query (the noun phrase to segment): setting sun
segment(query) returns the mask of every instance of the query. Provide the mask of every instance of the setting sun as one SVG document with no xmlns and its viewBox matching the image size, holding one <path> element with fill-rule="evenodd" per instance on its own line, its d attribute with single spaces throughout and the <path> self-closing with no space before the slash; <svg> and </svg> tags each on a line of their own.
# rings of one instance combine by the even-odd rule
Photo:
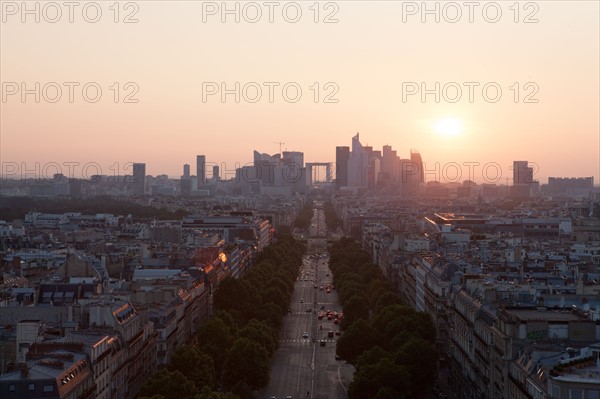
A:
<svg viewBox="0 0 600 399">
<path fill-rule="evenodd" d="M 445 136 L 455 136 L 461 133 L 463 129 L 463 126 L 461 121 L 455 118 L 446 118 L 438 121 L 435 127 L 436 132 L 440 135 Z"/>
</svg>

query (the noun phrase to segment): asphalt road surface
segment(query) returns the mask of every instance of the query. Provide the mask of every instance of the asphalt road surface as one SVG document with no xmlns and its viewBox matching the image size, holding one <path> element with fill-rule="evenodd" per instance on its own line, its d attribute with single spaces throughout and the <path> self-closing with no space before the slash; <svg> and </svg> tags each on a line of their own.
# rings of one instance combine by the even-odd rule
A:
<svg viewBox="0 0 600 399">
<path fill-rule="evenodd" d="M 318 320 L 318 314 L 321 308 L 338 312 L 342 311 L 335 289 L 328 293 L 325 289 L 321 290 L 320 285 L 332 284 L 332 275 L 328 268 L 326 255 L 306 255 L 304 259 L 300 276 L 295 284 L 290 312 L 284 319 L 278 349 L 273 357 L 269 385 L 259 392 L 258 397 L 267 399 L 273 397 L 279 399 L 290 398 L 344 399 L 348 397 L 346 392 L 355 368 L 344 361 L 335 359 L 335 349 L 338 326 L 326 319 Z M 333 338 L 328 337 L 329 330 L 334 332 Z M 321 346 L 321 340 L 325 340 L 325 346 Z M 305 339 L 304 332 L 308 335 Z"/>
</svg>

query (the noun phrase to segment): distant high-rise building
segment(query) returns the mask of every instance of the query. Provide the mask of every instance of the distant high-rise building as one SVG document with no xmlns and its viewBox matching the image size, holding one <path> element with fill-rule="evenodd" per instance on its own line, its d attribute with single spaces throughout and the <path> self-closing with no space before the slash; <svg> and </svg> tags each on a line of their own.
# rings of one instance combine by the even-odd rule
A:
<svg viewBox="0 0 600 399">
<path fill-rule="evenodd" d="M 336 174 L 336 183 L 337 189 L 348 186 L 348 171 L 349 151 L 349 147 L 345 146 L 337 146 L 336 149 L 336 164 L 335 168 Z"/>
<path fill-rule="evenodd" d="M 197 190 L 200 190 L 204 184 L 206 180 L 206 163 L 205 156 L 203 155 L 197 155 L 196 164 L 196 172 L 197 186 Z"/>
<path fill-rule="evenodd" d="M 368 170 L 368 187 L 372 188 L 376 186 L 379 180 L 381 160 L 380 151 L 373 151 L 369 159 Z"/>
<path fill-rule="evenodd" d="M 524 184 L 528 184 L 533 183 L 533 168 L 528 166 L 528 161 L 513 161 L 513 185 Z"/>
<path fill-rule="evenodd" d="M 397 152 L 393 150 L 391 146 L 387 145 L 383 147 L 381 166 L 381 170 L 382 180 L 387 181 L 396 181 L 398 172 L 397 168 L 398 166 L 398 159 Z"/>
<path fill-rule="evenodd" d="M 514 198 L 529 198 L 532 194 L 532 189 L 538 186 L 538 182 L 534 182 L 533 177 L 533 167 L 528 166 L 528 161 L 513 161 L 513 185 L 511 188 L 511 196 Z"/>
<path fill-rule="evenodd" d="M 188 164 L 184 164 L 183 169 L 183 175 L 181 176 L 180 185 L 180 192 L 182 196 L 189 196 L 191 195 L 192 187 L 192 179 L 190 173 L 190 165 Z"/>
<path fill-rule="evenodd" d="M 304 153 L 297 151 L 284 151 L 282 160 L 283 166 L 281 172 L 283 176 L 283 185 L 291 187 L 292 192 L 304 192 L 308 189 L 307 182 L 307 175 L 306 177 L 307 170 L 304 163 Z"/>
<path fill-rule="evenodd" d="M 358 132 L 352 139 L 352 148 L 349 156 L 348 167 L 348 187 L 367 187 L 368 179 L 369 157 L 367 152 L 360 142 Z"/>
<path fill-rule="evenodd" d="M 145 195 L 145 187 L 146 171 L 146 167 L 145 163 L 133 163 L 133 191 L 135 195 L 141 196 Z"/>
<path fill-rule="evenodd" d="M 220 174 L 219 166 L 217 165 L 213 165 L 212 172 L 212 177 L 213 181 L 219 181 L 220 179 Z"/>
<path fill-rule="evenodd" d="M 280 185 L 282 178 L 281 154 L 270 155 L 265 153 L 259 153 L 258 151 L 254 151 L 254 166 L 256 167 L 261 186 L 275 186 Z"/>
<path fill-rule="evenodd" d="M 294 164 L 299 169 L 303 168 L 304 166 L 304 156 L 303 152 L 295 151 L 284 151 L 282 154 L 282 162 L 285 164 Z"/>
<path fill-rule="evenodd" d="M 422 158 L 420 154 L 417 150 L 411 150 L 410 154 L 411 156 L 411 161 L 417 169 L 418 171 L 418 182 L 422 184 L 423 183 L 425 182 L 424 175 L 424 168 Z"/>
</svg>

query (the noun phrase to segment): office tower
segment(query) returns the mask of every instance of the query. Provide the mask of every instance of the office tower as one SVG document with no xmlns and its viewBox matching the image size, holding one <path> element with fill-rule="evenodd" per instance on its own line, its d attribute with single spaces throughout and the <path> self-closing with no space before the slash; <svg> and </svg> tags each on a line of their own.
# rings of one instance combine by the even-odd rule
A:
<svg viewBox="0 0 600 399">
<path fill-rule="evenodd" d="M 258 177 L 257 177 L 260 182 L 261 186 L 279 186 L 282 180 L 282 175 L 281 154 L 270 155 L 265 153 L 259 153 L 258 151 L 254 151 L 254 165 L 257 169 Z"/>
<path fill-rule="evenodd" d="M 303 152 L 293 151 L 285 151 L 281 154 L 283 155 L 282 162 L 287 165 L 292 164 L 296 166 L 300 169 L 304 167 L 304 156 Z"/>
<path fill-rule="evenodd" d="M 418 184 L 421 184 L 425 182 L 424 175 L 424 168 L 422 158 L 419 152 L 416 150 L 411 149 L 411 153 L 410 151 L 411 157 L 411 161 L 418 172 L 417 176 Z"/>
<path fill-rule="evenodd" d="M 348 187 L 367 187 L 367 180 L 369 161 L 367 152 L 360 142 L 358 132 L 352 139 L 352 149 L 349 156 L 348 167 Z"/>
<path fill-rule="evenodd" d="M 146 167 L 145 163 L 133 163 L 133 189 L 134 195 L 138 195 L 141 196 L 145 195 L 145 185 L 146 173 L 145 169 Z"/>
<path fill-rule="evenodd" d="M 349 151 L 349 147 L 345 146 L 337 146 L 336 149 L 336 163 L 335 167 L 336 173 L 336 188 L 339 189 L 348 185 L 348 171 Z"/>
<path fill-rule="evenodd" d="M 513 161 L 513 185 L 524 184 L 529 184 L 533 182 L 533 168 L 528 166 L 528 161 Z"/>
<path fill-rule="evenodd" d="M 397 177 L 397 172 L 398 159 L 397 152 L 393 150 L 391 146 L 387 145 L 383 146 L 383 150 L 381 164 L 381 170 L 382 180 L 387 181 L 396 181 Z"/>
<path fill-rule="evenodd" d="M 377 186 L 379 180 L 379 176 L 381 169 L 381 157 L 379 151 L 372 151 L 368 163 L 368 187 L 372 188 Z"/>
<path fill-rule="evenodd" d="M 282 172 L 284 185 L 290 187 L 292 193 L 299 192 L 306 192 L 308 188 L 307 181 L 307 167 L 309 166 L 304 164 L 304 153 L 296 151 L 284 151 L 282 161 L 283 165 Z"/>
<path fill-rule="evenodd" d="M 538 184 L 534 185 L 533 176 L 533 168 L 528 165 L 528 161 L 513 161 L 513 185 L 511 188 L 511 196 L 514 198 L 521 199 L 530 198 L 532 195 L 532 189 Z"/>
<path fill-rule="evenodd" d="M 219 166 L 217 165 L 213 165 L 212 172 L 212 177 L 213 181 L 219 181 L 220 179 L 219 170 Z"/>
<path fill-rule="evenodd" d="M 183 175 L 181 176 L 180 185 L 180 192 L 182 196 L 189 196 L 191 195 L 192 187 L 192 180 L 190 174 L 190 165 L 188 164 L 184 164 L 183 169 Z"/>
<path fill-rule="evenodd" d="M 196 169 L 197 189 L 197 190 L 201 190 L 206 180 L 206 172 L 205 167 L 206 163 L 204 155 L 197 155 Z"/>
</svg>

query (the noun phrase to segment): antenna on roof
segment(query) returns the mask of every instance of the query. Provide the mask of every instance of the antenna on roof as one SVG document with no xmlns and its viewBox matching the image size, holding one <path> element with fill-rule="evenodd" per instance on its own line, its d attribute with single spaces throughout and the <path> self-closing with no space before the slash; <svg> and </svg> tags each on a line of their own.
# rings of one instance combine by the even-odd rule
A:
<svg viewBox="0 0 600 399">
<path fill-rule="evenodd" d="M 286 144 L 283 142 L 275 142 L 273 143 L 279 144 L 279 152 L 280 156 L 282 152 L 282 145 Z"/>
</svg>

